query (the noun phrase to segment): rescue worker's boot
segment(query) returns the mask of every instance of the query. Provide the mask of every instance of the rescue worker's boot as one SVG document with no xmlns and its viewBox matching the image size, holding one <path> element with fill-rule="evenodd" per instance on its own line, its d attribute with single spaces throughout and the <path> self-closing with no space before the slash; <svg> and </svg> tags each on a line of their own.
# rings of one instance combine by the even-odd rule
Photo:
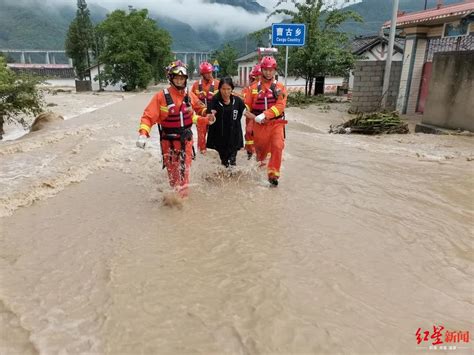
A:
<svg viewBox="0 0 474 355">
<path fill-rule="evenodd" d="M 278 179 L 274 177 L 269 177 L 268 182 L 269 180 L 270 186 L 271 187 L 277 187 L 278 185 Z"/>
</svg>

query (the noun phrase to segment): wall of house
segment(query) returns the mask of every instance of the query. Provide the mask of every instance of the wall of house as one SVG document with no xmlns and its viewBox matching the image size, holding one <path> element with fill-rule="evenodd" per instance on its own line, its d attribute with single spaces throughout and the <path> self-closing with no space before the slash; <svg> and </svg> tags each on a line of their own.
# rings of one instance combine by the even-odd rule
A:
<svg viewBox="0 0 474 355">
<path fill-rule="evenodd" d="M 352 96 L 351 111 L 358 112 L 368 112 L 377 111 L 381 109 L 382 92 L 383 88 L 383 81 L 385 69 L 385 61 L 357 61 L 354 70 L 354 84 Z M 391 110 L 395 109 L 398 92 L 400 84 L 400 80 L 402 69 L 402 62 L 398 61 L 392 63 L 391 76 L 388 93 L 387 106 Z"/>
<path fill-rule="evenodd" d="M 474 102 L 473 98 L 474 86 L 474 51 L 464 51 L 462 52 L 436 53 L 434 56 L 432 77 L 429 88 L 429 93 L 423 118 L 421 123 L 452 129 L 460 129 L 474 131 Z"/>
<path fill-rule="evenodd" d="M 397 110 L 403 114 L 413 114 L 416 112 L 422 78 L 423 66 L 425 62 L 427 46 L 428 42 L 424 33 L 422 33 L 413 35 L 413 34 L 407 36 L 405 44 L 405 52 L 403 62 L 403 66 L 400 83 L 400 88 L 397 101 Z"/>
<path fill-rule="evenodd" d="M 411 58 L 413 57 L 415 52 L 415 42 L 416 42 L 414 38 L 407 38 L 405 45 L 404 57 L 403 61 L 403 65 L 401 74 L 400 85 L 397 102 L 397 111 L 403 113 L 406 104 L 406 100 L 408 96 L 409 87 L 410 67 Z"/>
<path fill-rule="evenodd" d="M 252 60 L 243 62 L 239 62 L 238 65 L 238 72 L 237 76 L 233 78 L 235 84 L 242 87 L 246 86 L 249 84 L 248 79 L 250 73 L 252 69 L 257 63 L 257 57 L 256 57 Z"/>
<path fill-rule="evenodd" d="M 96 66 L 92 68 L 91 69 L 91 78 L 92 90 L 94 91 L 98 91 L 99 89 L 99 84 L 98 80 L 94 80 L 98 75 L 98 67 Z M 108 91 L 121 91 L 123 83 L 118 83 L 114 85 L 109 85 L 105 87 L 103 87 L 103 90 Z M 104 69 L 104 67 L 102 64 L 101 67 L 101 73 Z"/>
<path fill-rule="evenodd" d="M 378 44 L 378 45 L 367 51 L 362 54 L 360 59 L 358 60 L 386 60 L 388 52 L 387 53 L 388 46 L 386 45 Z M 394 61 L 401 61 L 403 58 L 403 54 L 400 53 L 396 51 L 394 51 L 392 59 Z"/>
<path fill-rule="evenodd" d="M 427 37 L 441 37 L 443 36 L 443 32 L 444 26 L 442 25 L 438 26 L 436 26 L 430 27 L 430 28 L 427 33 Z"/>
<path fill-rule="evenodd" d="M 408 94 L 408 98 L 406 107 L 403 113 L 410 114 L 415 114 L 418 102 L 422 76 L 423 66 L 425 62 L 427 43 L 426 38 L 418 37 L 414 56 L 414 60 L 412 68 L 412 73 L 410 89 Z"/>
<path fill-rule="evenodd" d="M 344 81 L 344 77 L 335 77 L 329 76 L 325 77 L 324 94 L 337 94 L 337 87 L 343 85 Z M 298 78 L 289 76 L 287 80 L 287 88 L 288 92 L 304 92 L 306 83 L 304 78 Z M 285 76 L 279 76 L 278 80 L 283 83 L 285 82 Z"/>
</svg>

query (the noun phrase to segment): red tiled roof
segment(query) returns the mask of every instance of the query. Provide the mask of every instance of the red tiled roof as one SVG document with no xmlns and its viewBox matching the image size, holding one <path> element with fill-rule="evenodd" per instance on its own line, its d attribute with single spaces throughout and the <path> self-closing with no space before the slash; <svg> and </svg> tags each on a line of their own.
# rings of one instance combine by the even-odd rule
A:
<svg viewBox="0 0 474 355">
<path fill-rule="evenodd" d="M 406 14 L 398 17 L 397 20 L 397 27 L 400 27 L 411 24 L 419 24 L 439 19 L 456 16 L 460 16 L 468 14 L 474 11 L 474 0 L 465 0 L 464 2 L 447 6 L 444 6 L 438 9 L 436 8 L 423 11 L 415 12 Z M 390 27 L 392 21 L 388 21 L 384 23 L 383 27 Z"/>
</svg>

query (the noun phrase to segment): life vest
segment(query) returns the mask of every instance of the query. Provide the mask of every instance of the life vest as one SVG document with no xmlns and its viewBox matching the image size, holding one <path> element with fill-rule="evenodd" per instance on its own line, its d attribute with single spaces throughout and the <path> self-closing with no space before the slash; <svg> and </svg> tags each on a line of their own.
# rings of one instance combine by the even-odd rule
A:
<svg viewBox="0 0 474 355">
<path fill-rule="evenodd" d="M 192 117 L 193 117 L 192 111 L 188 110 L 190 106 L 190 100 L 186 91 L 181 107 L 177 108 L 168 90 L 165 88 L 163 92 L 168 110 L 168 114 L 166 118 L 161 122 L 160 126 L 160 132 L 163 132 L 165 134 L 180 134 L 185 130 L 190 128 L 193 123 Z"/>
<path fill-rule="evenodd" d="M 190 106 L 190 100 L 187 91 L 185 92 L 185 96 L 180 108 L 178 110 L 168 90 L 164 89 L 163 91 L 168 109 L 168 115 L 158 126 L 160 134 L 160 140 L 174 141 L 179 140 L 181 143 L 181 148 L 178 153 L 180 160 L 180 174 L 184 176 L 186 154 L 185 149 L 185 141 L 192 141 L 193 133 L 192 135 L 191 127 L 193 123 L 192 117 L 193 117 L 192 111 L 188 110 Z M 165 167 L 164 153 L 162 149 L 163 159 L 163 170 Z M 192 159 L 194 160 L 195 157 L 194 146 L 193 147 Z M 169 159 L 172 159 L 172 154 L 170 154 Z M 174 151 L 172 147 L 170 151 Z"/>
<path fill-rule="evenodd" d="M 198 97 L 206 106 L 207 107 L 208 106 L 208 102 L 212 101 L 214 94 L 215 88 L 215 84 L 214 79 L 211 83 L 211 85 L 208 92 L 203 91 L 202 80 L 199 81 L 198 92 Z"/>
<path fill-rule="evenodd" d="M 278 96 L 276 89 L 276 85 L 277 81 L 275 80 L 267 90 L 263 92 L 261 82 L 258 82 L 257 89 L 258 94 L 256 99 L 252 105 L 251 112 L 256 115 L 260 114 L 267 110 L 276 104 Z M 275 119 L 284 118 L 284 112 L 280 116 L 272 118 Z"/>
</svg>

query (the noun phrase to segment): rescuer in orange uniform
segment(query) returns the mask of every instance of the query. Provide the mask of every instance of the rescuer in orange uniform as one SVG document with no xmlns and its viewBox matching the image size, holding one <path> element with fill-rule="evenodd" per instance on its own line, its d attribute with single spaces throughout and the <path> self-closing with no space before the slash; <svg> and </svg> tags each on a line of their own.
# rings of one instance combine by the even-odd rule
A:
<svg viewBox="0 0 474 355">
<path fill-rule="evenodd" d="M 202 62 L 199 67 L 200 74 L 202 79 L 195 81 L 192 87 L 192 91 L 204 104 L 207 108 L 209 106 L 214 96 L 218 91 L 219 80 L 213 78 L 212 74 L 213 70 L 213 66 L 207 62 Z M 198 136 L 198 148 L 200 152 L 204 154 L 206 151 L 206 138 L 209 122 L 208 117 L 202 116 L 195 120 Z"/>
<path fill-rule="evenodd" d="M 174 61 L 167 68 L 167 72 L 170 86 L 166 89 L 155 94 L 145 109 L 141 119 L 139 131 L 140 135 L 136 143 L 139 148 L 145 148 L 147 139 L 150 135 L 151 128 L 154 124 L 158 124 L 163 160 L 163 167 L 167 169 L 170 185 L 183 197 L 188 196 L 189 172 L 193 155 L 193 135 L 191 129 L 195 113 L 205 116 L 206 107 L 193 94 L 189 95 L 186 88 L 186 83 L 188 75 L 186 66 L 180 61 Z"/>
<path fill-rule="evenodd" d="M 253 126 L 254 120 L 252 119 L 246 118 L 245 142 L 245 149 L 247 152 L 248 159 L 250 159 L 255 152 L 253 134 Z M 243 97 L 244 101 L 246 96 L 251 94 L 251 85 L 256 81 L 260 81 L 262 73 L 261 72 L 260 64 L 258 64 L 253 67 L 251 73 L 250 71 L 249 77 L 250 85 L 246 87 L 242 90 Z"/>
<path fill-rule="evenodd" d="M 254 136 L 254 143 L 257 161 L 262 163 L 270 152 L 271 155 L 267 167 L 268 179 L 272 187 L 278 186 L 278 180 L 280 176 L 281 163 L 285 137 L 285 128 L 286 122 L 284 112 L 286 106 L 287 94 L 285 86 L 281 83 L 275 80 L 275 75 L 277 67 L 276 60 L 272 57 L 263 57 L 260 64 L 262 73 L 261 80 L 254 82 L 250 88 L 250 94 L 245 96 L 245 102 L 247 109 L 246 118 L 254 120 L 253 130 Z"/>
</svg>

